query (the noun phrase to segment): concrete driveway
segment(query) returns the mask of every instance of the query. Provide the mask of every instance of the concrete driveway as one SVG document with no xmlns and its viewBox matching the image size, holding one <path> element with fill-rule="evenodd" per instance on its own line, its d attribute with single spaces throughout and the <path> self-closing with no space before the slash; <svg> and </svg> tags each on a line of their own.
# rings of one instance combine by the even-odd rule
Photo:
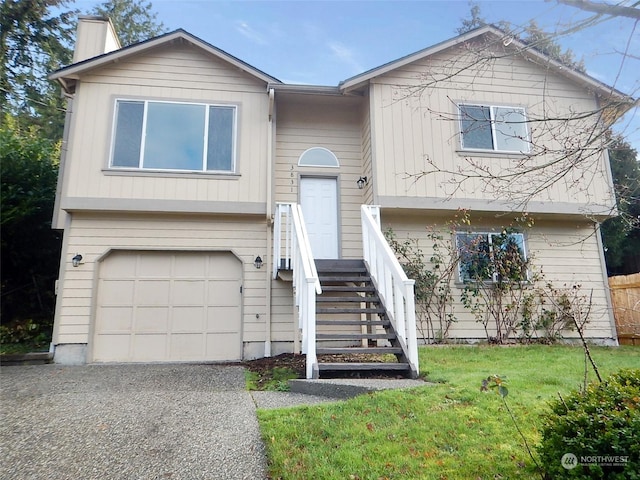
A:
<svg viewBox="0 0 640 480">
<path fill-rule="evenodd" d="M 74 367 L 53 365 L 1 367 L 0 479 L 191 479 L 262 479 L 266 477 L 266 461 L 255 412 L 256 406 L 252 396 L 244 389 L 244 370 L 238 365 L 91 365 Z"/>
</svg>

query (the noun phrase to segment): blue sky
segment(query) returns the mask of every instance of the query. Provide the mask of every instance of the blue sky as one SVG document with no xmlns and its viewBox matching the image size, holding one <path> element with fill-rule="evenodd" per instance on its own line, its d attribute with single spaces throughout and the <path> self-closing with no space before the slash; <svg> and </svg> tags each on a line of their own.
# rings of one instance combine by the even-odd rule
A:
<svg viewBox="0 0 640 480">
<path fill-rule="evenodd" d="M 151 0 L 159 18 L 169 30 L 181 28 L 287 83 L 334 85 L 344 79 L 452 37 L 470 10 L 467 0 L 423 1 L 275 1 Z M 589 75 L 634 97 L 640 96 L 640 26 L 634 31 L 633 19 L 604 17 L 599 23 L 556 39 L 563 47 L 572 49 L 578 58 L 583 58 Z M 483 17 L 489 22 L 508 21 L 515 25 L 526 25 L 532 18 L 546 31 L 558 31 L 592 16 L 575 8 L 559 5 L 553 0 L 505 1 L 479 1 Z M 637 108 L 617 124 L 617 128 L 640 152 L 640 114 Z M 86 13 L 98 1 L 76 0 L 75 7 Z M 622 56 L 625 50 L 637 58 Z"/>
</svg>

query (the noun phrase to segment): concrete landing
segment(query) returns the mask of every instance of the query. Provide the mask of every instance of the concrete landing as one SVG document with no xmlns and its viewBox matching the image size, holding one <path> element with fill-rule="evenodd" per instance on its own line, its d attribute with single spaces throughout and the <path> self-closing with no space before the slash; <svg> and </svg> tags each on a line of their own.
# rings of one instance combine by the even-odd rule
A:
<svg viewBox="0 0 640 480">
<path fill-rule="evenodd" d="M 301 379 L 289 380 L 291 392 L 317 396 L 322 396 L 337 399 L 346 399 L 372 392 L 391 389 L 403 389 L 427 386 L 432 385 L 421 380 L 403 379 L 315 379 L 311 380 Z"/>
</svg>

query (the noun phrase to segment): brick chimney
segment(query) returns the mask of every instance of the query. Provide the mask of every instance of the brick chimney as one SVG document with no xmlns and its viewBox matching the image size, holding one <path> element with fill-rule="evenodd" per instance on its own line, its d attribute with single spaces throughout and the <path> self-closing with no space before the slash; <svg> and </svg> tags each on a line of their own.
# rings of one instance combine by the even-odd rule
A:
<svg viewBox="0 0 640 480">
<path fill-rule="evenodd" d="M 73 59 L 73 63 L 75 63 L 119 49 L 121 46 L 114 27 L 111 21 L 107 18 L 99 16 L 79 16 L 76 37 L 76 41 Z"/>
</svg>

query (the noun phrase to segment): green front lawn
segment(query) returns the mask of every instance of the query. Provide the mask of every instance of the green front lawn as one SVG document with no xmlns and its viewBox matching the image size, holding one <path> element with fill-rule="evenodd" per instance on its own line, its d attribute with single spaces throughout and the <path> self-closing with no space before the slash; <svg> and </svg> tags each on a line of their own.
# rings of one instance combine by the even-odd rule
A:
<svg viewBox="0 0 640 480">
<path fill-rule="evenodd" d="M 494 479 L 539 478 L 514 426 L 497 395 L 479 392 L 482 379 L 494 374 L 507 377 L 509 393 L 507 400 L 531 446 L 538 442 L 538 428 L 548 399 L 566 393 L 582 384 L 585 365 L 582 348 L 558 346 L 476 347 L 425 347 L 420 350 L 421 373 L 436 384 L 406 391 L 389 391 L 366 395 L 347 401 L 319 406 L 259 411 L 258 416 L 267 449 L 271 479 L 440 479 Z M 603 377 L 621 368 L 640 368 L 640 347 L 592 347 L 592 353 Z M 590 369 L 589 380 L 595 378 Z"/>
</svg>

